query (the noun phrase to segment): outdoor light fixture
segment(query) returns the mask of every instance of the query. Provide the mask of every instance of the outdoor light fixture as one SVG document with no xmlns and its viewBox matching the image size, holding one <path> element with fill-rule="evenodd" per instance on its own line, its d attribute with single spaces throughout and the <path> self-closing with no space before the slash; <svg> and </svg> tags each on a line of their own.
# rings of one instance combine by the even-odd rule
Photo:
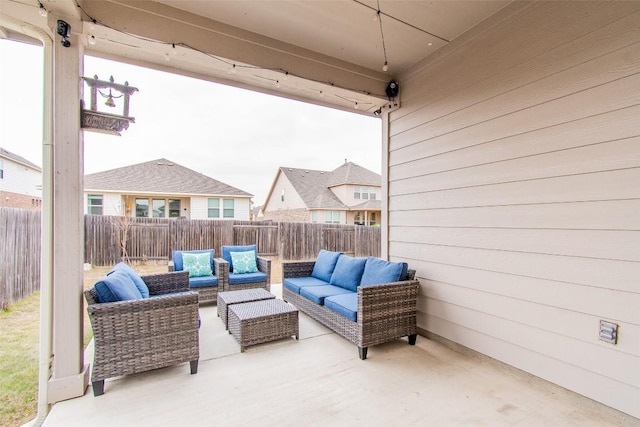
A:
<svg viewBox="0 0 640 427">
<path fill-rule="evenodd" d="M 57 23 L 57 32 L 61 37 L 62 35 L 61 44 L 65 47 L 70 47 L 70 43 L 68 39 L 69 36 L 70 38 L 71 32 L 71 26 L 66 22 L 62 20 L 58 20 Z"/>
<path fill-rule="evenodd" d="M 385 90 L 386 95 L 390 98 L 394 98 L 398 96 L 399 90 L 399 86 L 397 82 L 393 80 L 389 82 L 389 83 Z"/>
</svg>

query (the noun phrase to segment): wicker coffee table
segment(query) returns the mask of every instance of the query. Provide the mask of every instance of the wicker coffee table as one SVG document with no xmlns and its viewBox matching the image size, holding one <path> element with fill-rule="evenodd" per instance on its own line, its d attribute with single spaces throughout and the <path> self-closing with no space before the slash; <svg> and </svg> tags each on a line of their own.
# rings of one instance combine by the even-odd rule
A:
<svg viewBox="0 0 640 427">
<path fill-rule="evenodd" d="M 219 292 L 217 298 L 217 313 L 219 317 L 221 317 L 226 329 L 228 329 L 228 307 L 233 304 L 236 304 L 271 299 L 275 299 L 276 296 L 262 288 L 256 288 L 254 289 L 248 289 L 244 290 Z"/>
<path fill-rule="evenodd" d="M 228 309 L 228 327 L 230 332 L 239 343 L 242 351 L 248 346 L 293 336 L 299 340 L 298 309 L 278 298 L 231 305 Z"/>
</svg>

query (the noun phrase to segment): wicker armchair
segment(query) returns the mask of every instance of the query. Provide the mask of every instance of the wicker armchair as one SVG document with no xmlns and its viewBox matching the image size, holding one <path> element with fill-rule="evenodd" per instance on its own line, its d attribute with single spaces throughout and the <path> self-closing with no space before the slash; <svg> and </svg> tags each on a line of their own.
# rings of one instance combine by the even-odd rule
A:
<svg viewBox="0 0 640 427">
<path fill-rule="evenodd" d="M 257 249 L 256 245 L 249 245 L 247 246 L 222 246 L 222 258 L 227 262 L 228 268 L 227 279 L 224 284 L 224 291 L 230 291 L 252 289 L 262 288 L 270 292 L 271 285 L 271 259 L 256 255 L 256 265 L 259 272 L 244 274 L 235 274 L 232 269 L 231 252 L 236 250 L 240 251 L 253 250 L 257 253 Z"/>
<path fill-rule="evenodd" d="M 317 304 L 283 286 L 283 300 L 287 301 L 303 312 L 342 336 L 357 346 L 360 359 L 366 360 L 368 347 L 390 341 L 407 336 L 410 345 L 414 345 L 417 337 L 417 299 L 419 287 L 419 282 L 414 279 L 416 270 L 408 270 L 408 277 L 405 281 L 364 286 L 358 286 L 357 291 L 358 306 L 356 322 L 352 321 L 322 305 Z M 313 270 L 315 261 L 282 262 L 283 279 L 295 277 L 310 277 Z"/>
<path fill-rule="evenodd" d="M 217 278 L 217 284 L 214 285 L 210 284 L 204 285 L 196 283 L 201 278 L 189 279 L 189 286 L 191 290 L 196 291 L 199 295 L 199 300 L 200 304 L 207 304 L 212 303 L 217 304 L 217 295 L 219 291 L 221 292 L 227 290 L 229 275 L 229 265 L 223 258 L 213 258 L 211 267 L 213 273 L 213 277 Z M 181 271 L 176 269 L 176 262 L 175 258 L 177 252 L 185 252 L 183 251 L 174 251 L 172 253 L 172 258 L 168 263 L 168 272 Z M 189 252 L 203 252 L 201 251 L 186 251 Z"/>
<path fill-rule="evenodd" d="M 88 304 L 87 309 L 93 330 L 95 350 L 91 378 L 94 395 L 98 396 L 104 393 L 104 379 L 160 368 L 189 361 L 191 374 L 197 373 L 199 356 L 198 313 L 198 294 L 188 290 L 188 271 L 171 273 L 141 276 L 149 289 L 150 298 L 99 304 L 95 287 L 85 291 L 84 295 Z"/>
</svg>

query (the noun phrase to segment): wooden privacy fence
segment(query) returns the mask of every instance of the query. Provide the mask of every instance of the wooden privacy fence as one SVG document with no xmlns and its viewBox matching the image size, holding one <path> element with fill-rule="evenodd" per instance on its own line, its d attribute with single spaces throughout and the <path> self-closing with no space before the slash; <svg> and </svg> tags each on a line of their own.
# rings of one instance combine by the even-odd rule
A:
<svg viewBox="0 0 640 427">
<path fill-rule="evenodd" d="M 40 289 L 41 230 L 41 211 L 11 208 L 0 208 L 0 239 L 2 246 L 0 253 L 0 305 L 2 309 L 6 309 L 12 304 Z"/>
<path fill-rule="evenodd" d="M 349 225 L 327 224 L 259 222 L 252 221 L 128 218 L 109 216 L 85 215 L 85 262 L 97 266 L 112 265 L 124 259 L 130 261 L 169 260 L 172 250 L 215 249 L 216 254 L 221 254 L 222 245 L 240 245 L 257 244 L 259 255 L 279 257 L 284 260 L 314 259 L 320 249 L 339 251 L 355 256 L 381 256 L 381 228 Z"/>
</svg>

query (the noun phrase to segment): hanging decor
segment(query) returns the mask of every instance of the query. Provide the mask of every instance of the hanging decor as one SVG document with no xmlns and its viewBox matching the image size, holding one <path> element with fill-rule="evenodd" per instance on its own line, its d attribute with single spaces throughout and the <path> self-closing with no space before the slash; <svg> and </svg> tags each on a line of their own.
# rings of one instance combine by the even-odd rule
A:
<svg viewBox="0 0 640 427">
<path fill-rule="evenodd" d="M 120 136 L 122 131 L 128 129 L 130 123 L 135 123 L 135 118 L 129 116 L 129 110 L 130 96 L 139 89 L 128 85 L 127 81 L 123 84 L 115 83 L 112 75 L 108 81 L 99 80 L 97 74 L 93 78 L 83 77 L 83 79 L 90 89 L 90 109 L 85 109 L 83 104 L 81 114 L 81 125 L 83 129 Z M 99 111 L 97 100 L 98 94 L 107 100 L 103 103 L 108 107 L 113 108 L 117 107 L 114 99 L 123 98 L 122 115 Z"/>
</svg>

